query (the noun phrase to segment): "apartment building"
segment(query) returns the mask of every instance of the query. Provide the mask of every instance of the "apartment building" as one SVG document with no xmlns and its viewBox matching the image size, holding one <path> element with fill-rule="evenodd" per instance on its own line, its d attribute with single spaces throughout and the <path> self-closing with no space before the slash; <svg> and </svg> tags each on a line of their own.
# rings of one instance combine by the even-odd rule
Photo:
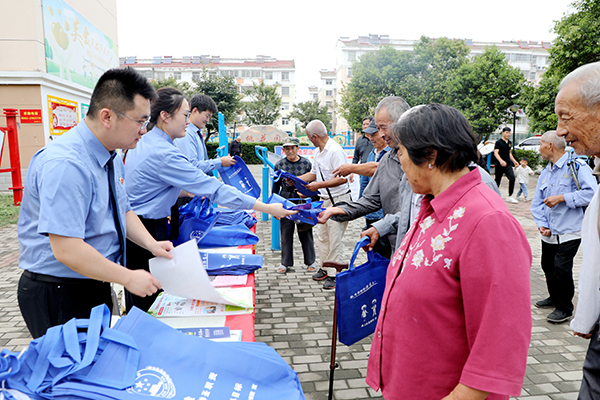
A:
<svg viewBox="0 0 600 400">
<path fill-rule="evenodd" d="M 277 85 L 277 89 L 282 99 L 280 116 L 273 125 L 284 131 L 294 131 L 294 125 L 289 118 L 289 114 L 293 109 L 296 96 L 295 73 L 295 60 L 279 60 L 266 56 L 260 55 L 255 58 L 247 59 L 224 58 L 212 55 L 202 55 L 200 56 L 184 56 L 180 58 L 169 56 L 156 56 L 152 58 L 138 58 L 134 56 L 120 58 L 119 62 L 122 67 L 129 66 L 138 70 L 151 80 L 162 79 L 173 77 L 178 81 L 192 83 L 194 79 L 200 78 L 205 70 L 212 75 L 228 77 L 234 77 L 241 94 L 254 85 L 263 82 L 268 85 Z M 240 120 L 235 129 L 240 132 L 247 128 Z"/>
<path fill-rule="evenodd" d="M 321 80 L 318 89 L 318 98 L 324 106 L 327 101 L 333 101 L 334 107 L 340 104 L 342 92 L 338 89 L 348 85 L 352 78 L 352 64 L 366 53 L 378 50 L 384 46 L 391 46 L 398 51 L 413 51 L 416 40 L 409 40 L 393 39 L 386 35 L 373 35 L 361 36 L 354 39 L 343 37 L 339 38 L 336 44 L 336 66 L 333 71 L 329 71 L 324 75 L 325 70 L 321 70 Z M 465 43 L 470 49 L 470 56 L 484 53 L 486 47 L 495 46 L 504 54 L 510 65 L 519 69 L 528 80 L 534 83 L 538 83 L 548 65 L 548 51 L 551 47 L 551 42 L 517 41 L 487 42 L 478 42 L 466 38 Z M 343 117 L 332 110 L 332 124 L 334 133 L 346 133 L 350 128 Z M 517 124 L 517 133 L 526 135 L 528 127 L 526 116 L 520 112 Z M 335 76 L 335 80 L 330 86 L 326 84 L 332 72 Z M 333 90 L 333 99 L 325 97 L 329 90 Z"/>
</svg>

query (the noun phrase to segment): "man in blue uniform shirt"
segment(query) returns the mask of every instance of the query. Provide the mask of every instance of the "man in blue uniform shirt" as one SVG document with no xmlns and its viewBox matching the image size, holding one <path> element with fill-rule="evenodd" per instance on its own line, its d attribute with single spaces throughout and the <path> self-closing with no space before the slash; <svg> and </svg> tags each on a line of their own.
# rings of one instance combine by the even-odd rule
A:
<svg viewBox="0 0 600 400">
<path fill-rule="evenodd" d="M 125 237 L 145 247 L 155 255 L 172 258 L 168 251 L 174 248 L 170 242 L 158 242 L 151 237 L 129 205 L 124 186 L 124 170 L 120 157 L 115 157 L 115 149 L 133 148 L 145 132 L 150 112 L 150 101 L 156 97 L 156 93 L 146 78 L 129 68 L 109 70 L 101 76 L 92 94 L 87 118 L 75 127 L 37 152 L 30 161 L 19 219 L 20 266 L 24 271 L 19 281 L 18 292 L 19 307 L 29 330 L 34 338 L 42 336 L 49 327 L 64 323 L 73 318 L 87 318 L 95 305 L 103 304 L 112 305 L 110 282 L 120 283 L 128 290 L 141 296 L 151 295 L 161 288 L 160 282 L 145 271 L 134 271 L 123 268 Z"/>
<path fill-rule="evenodd" d="M 570 319 L 574 309 L 572 301 L 574 296 L 573 261 L 581 242 L 581 230 L 585 210 L 595 194 L 597 184 L 590 167 L 583 162 L 576 160 L 565 152 L 566 142 L 564 138 L 557 136 L 556 131 L 548 131 L 540 139 L 540 153 L 543 159 L 550 161 L 540 175 L 532 202 L 531 213 L 541 235 L 541 266 L 545 275 L 549 297 L 534 304 L 539 308 L 556 308 L 546 317 L 550 323 L 561 323 Z"/>
<path fill-rule="evenodd" d="M 184 137 L 175 139 L 174 143 L 189 160 L 195 166 L 208 174 L 221 167 L 227 167 L 236 163 L 232 156 L 227 156 L 214 160 L 209 160 L 204 139 L 201 131 L 205 126 L 213 115 L 218 112 L 217 106 L 213 99 L 206 95 L 202 94 L 196 94 L 190 101 L 190 123 L 186 129 L 186 134 Z"/>
</svg>

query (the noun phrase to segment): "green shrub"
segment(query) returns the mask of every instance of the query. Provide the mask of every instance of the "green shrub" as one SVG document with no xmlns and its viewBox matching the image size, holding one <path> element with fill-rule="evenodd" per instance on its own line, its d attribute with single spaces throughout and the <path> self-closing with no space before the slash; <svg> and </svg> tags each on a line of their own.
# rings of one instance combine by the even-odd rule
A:
<svg viewBox="0 0 600 400">
<path fill-rule="evenodd" d="M 534 171 L 541 167 L 544 167 L 547 163 L 547 161 L 541 159 L 541 155 L 538 151 L 530 150 L 515 149 L 515 154 L 514 156 L 518 163 L 522 157 L 526 157 L 529 161 L 528 162 L 528 166 Z"/>
<path fill-rule="evenodd" d="M 12 193 L 0 193 L 0 229 L 11 224 L 16 224 L 18 221 L 20 206 L 14 206 L 14 199 Z"/>
<path fill-rule="evenodd" d="M 242 158 L 247 165 L 254 164 L 263 164 L 261 160 L 256 156 L 255 150 L 255 146 L 267 147 L 269 151 L 274 152 L 275 146 L 281 146 L 283 142 L 264 142 L 260 143 L 248 142 L 242 142 Z M 216 157 L 216 149 L 219 147 L 217 143 L 206 143 L 207 150 L 209 159 Z"/>
</svg>

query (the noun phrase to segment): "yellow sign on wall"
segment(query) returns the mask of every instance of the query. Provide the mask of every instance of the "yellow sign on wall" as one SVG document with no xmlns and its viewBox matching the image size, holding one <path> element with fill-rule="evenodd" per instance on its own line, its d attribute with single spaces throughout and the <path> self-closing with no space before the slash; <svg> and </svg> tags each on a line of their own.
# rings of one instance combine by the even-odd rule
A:
<svg viewBox="0 0 600 400">
<path fill-rule="evenodd" d="M 78 102 L 73 101 L 52 96 L 48 96 L 48 107 L 50 127 L 50 135 L 61 135 L 78 124 L 79 120 L 78 115 Z"/>
</svg>

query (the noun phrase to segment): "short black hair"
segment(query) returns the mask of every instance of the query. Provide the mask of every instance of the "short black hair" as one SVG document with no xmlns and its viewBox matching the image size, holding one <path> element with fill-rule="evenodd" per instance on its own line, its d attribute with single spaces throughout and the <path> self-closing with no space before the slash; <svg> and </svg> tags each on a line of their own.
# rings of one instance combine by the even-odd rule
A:
<svg viewBox="0 0 600 400">
<path fill-rule="evenodd" d="M 190 110 L 193 111 L 195 107 L 199 112 L 210 111 L 213 115 L 217 114 L 218 110 L 217 106 L 215 102 L 212 98 L 207 95 L 203 94 L 196 94 L 191 98 L 190 103 Z"/>
<path fill-rule="evenodd" d="M 529 162 L 528 158 L 526 157 L 522 157 L 520 160 L 520 161 L 524 161 Z"/>
<path fill-rule="evenodd" d="M 93 91 L 87 115 L 91 119 L 95 119 L 99 111 L 104 108 L 109 108 L 124 113 L 135 108 L 134 97 L 139 94 L 146 99 L 153 100 L 157 98 L 157 93 L 147 78 L 131 67 L 124 68 L 116 68 L 108 70 L 100 77 Z"/>
<path fill-rule="evenodd" d="M 151 115 L 149 127 L 149 130 L 153 128 L 156 124 L 162 111 L 172 114 L 176 112 L 181 106 L 184 99 L 186 99 L 182 92 L 177 89 L 169 87 L 165 87 L 158 90 L 157 92 L 158 98 L 152 102 L 151 109 Z"/>
<path fill-rule="evenodd" d="M 503 126 L 502 132 L 507 131 L 511 131 L 511 128 L 507 126 L 505 126 L 504 128 Z"/>
<path fill-rule="evenodd" d="M 426 105 L 416 106 L 405 113 L 400 120 L 392 125 L 392 129 L 396 131 L 401 143 L 406 149 L 411 161 L 416 165 L 433 162 L 442 171 L 456 172 L 462 169 L 478 159 L 477 140 L 469 123 L 462 113 L 453 107 L 435 103 Z M 434 150 L 437 154 L 436 158 L 432 161 Z"/>
<path fill-rule="evenodd" d="M 373 117 L 371 116 L 366 116 L 360 121 L 363 122 L 363 121 L 368 119 L 370 123 L 373 119 Z"/>
</svg>

